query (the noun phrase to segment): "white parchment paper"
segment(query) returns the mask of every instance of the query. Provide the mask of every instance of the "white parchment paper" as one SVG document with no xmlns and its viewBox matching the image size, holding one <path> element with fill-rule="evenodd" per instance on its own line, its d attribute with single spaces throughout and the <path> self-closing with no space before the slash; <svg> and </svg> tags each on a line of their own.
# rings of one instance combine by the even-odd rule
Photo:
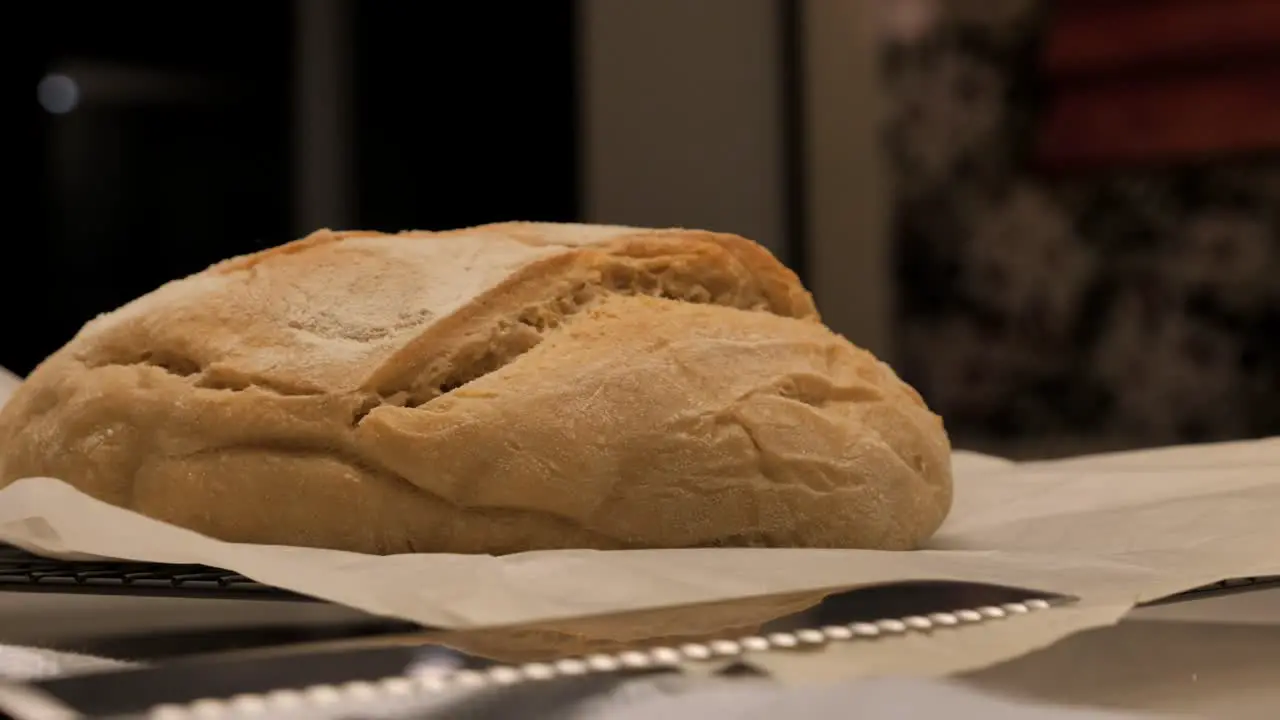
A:
<svg viewBox="0 0 1280 720">
<path fill-rule="evenodd" d="M 882 642 L 839 645 L 820 653 L 770 654 L 755 660 L 786 682 L 881 674 L 944 675 L 982 667 L 1038 649 L 1078 631 L 1116 622 L 1135 604 L 1227 578 L 1280 575 L 1280 437 L 1253 441 L 1166 449 L 1024 464 L 962 452 L 954 454 L 957 500 L 952 515 L 927 550 L 912 552 L 763 549 L 537 552 L 501 557 L 430 554 L 375 556 L 307 548 L 244 545 L 218 541 L 99 502 L 52 478 L 25 478 L 0 491 L 0 540 L 52 555 L 203 564 L 236 571 L 261 582 L 379 614 L 446 628 L 481 628 L 680 605 L 913 580 L 958 580 L 1014 586 L 1079 597 L 1075 605 L 997 622 Z"/>
</svg>

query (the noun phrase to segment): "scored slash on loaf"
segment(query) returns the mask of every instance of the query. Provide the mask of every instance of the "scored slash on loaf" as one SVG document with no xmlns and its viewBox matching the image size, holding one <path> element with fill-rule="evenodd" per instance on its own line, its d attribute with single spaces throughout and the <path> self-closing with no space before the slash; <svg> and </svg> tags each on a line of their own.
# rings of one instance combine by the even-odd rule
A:
<svg viewBox="0 0 1280 720">
<path fill-rule="evenodd" d="M 730 234 L 567 224 L 507 223 L 439 233 L 317 232 L 306 239 L 216 265 L 97 318 L 33 372 L 0 413 L 0 486 L 26 476 L 55 476 L 102 500 L 225 540 L 383 552 L 509 553 L 536 549 L 755 546 L 911 549 L 938 529 L 951 506 L 949 443 L 941 421 L 889 367 L 825 327 L 799 279 L 754 242 Z"/>
</svg>

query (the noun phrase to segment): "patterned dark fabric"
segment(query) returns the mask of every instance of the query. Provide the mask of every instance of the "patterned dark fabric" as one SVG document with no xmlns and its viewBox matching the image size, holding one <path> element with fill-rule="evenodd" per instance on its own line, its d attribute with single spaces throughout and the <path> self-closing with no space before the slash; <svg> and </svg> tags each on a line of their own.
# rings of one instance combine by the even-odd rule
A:
<svg viewBox="0 0 1280 720">
<path fill-rule="evenodd" d="M 1046 17 L 1042 4 L 1016 0 L 956 1 L 921 34 L 886 38 L 882 62 L 891 98 L 887 131 L 896 177 L 901 369 L 945 418 L 960 446 L 1054 437 L 1087 438 L 1108 446 L 1133 446 L 1280 434 L 1280 157 L 1066 180 L 1040 177 L 1027 168 L 1028 148 L 1040 99 L 1035 60 Z"/>
</svg>

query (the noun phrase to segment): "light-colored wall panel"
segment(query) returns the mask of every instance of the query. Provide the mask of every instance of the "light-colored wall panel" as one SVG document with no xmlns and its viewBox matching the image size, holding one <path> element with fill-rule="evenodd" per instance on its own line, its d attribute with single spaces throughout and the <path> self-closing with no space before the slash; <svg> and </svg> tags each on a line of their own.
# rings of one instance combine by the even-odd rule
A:
<svg viewBox="0 0 1280 720">
<path fill-rule="evenodd" d="M 890 233 L 891 203 L 881 140 L 881 116 L 876 3 L 865 0 L 803 0 L 803 50 L 804 54 L 807 212 L 810 282 L 828 325 L 889 362 L 894 354 L 893 322 L 895 305 L 894 267 Z"/>
<path fill-rule="evenodd" d="M 580 3 L 583 143 L 583 211 L 589 221 L 654 226 L 689 226 L 736 232 L 755 239 L 780 254 L 785 251 L 785 210 L 779 15 L 778 0 L 584 0 Z"/>
<path fill-rule="evenodd" d="M 583 197 L 585 218 L 593 222 L 696 226 L 737 232 L 762 242 L 785 258 L 789 249 L 783 95 L 782 16 L 779 0 L 583 0 L 580 7 L 583 36 L 580 63 L 583 82 Z M 887 187 L 880 145 L 876 4 L 867 0 L 802 0 L 801 47 L 803 64 L 805 203 L 809 281 L 829 325 L 882 357 L 892 358 L 894 293 Z"/>
</svg>

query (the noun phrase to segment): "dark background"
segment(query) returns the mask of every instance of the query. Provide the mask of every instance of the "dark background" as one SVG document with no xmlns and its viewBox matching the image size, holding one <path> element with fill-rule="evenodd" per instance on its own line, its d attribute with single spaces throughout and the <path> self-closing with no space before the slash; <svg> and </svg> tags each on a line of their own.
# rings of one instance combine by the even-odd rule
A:
<svg viewBox="0 0 1280 720">
<path fill-rule="evenodd" d="M 884 184 L 892 187 L 892 268 L 883 268 L 893 307 L 839 308 L 888 321 L 890 361 L 943 418 L 956 446 L 1023 458 L 1280 433 L 1280 121 L 1280 15 L 1268 0 L 1025 1 L 1021 10 L 984 0 L 874 2 L 884 108 Z M 90 318 L 221 259 L 286 242 L 323 225 L 385 230 L 450 228 L 508 219 L 582 220 L 578 108 L 594 104 L 581 93 L 582 1 L 433 3 L 387 0 L 285 0 L 230 4 L 51 0 L 25 8 L 36 15 L 10 24 L 23 35 L 19 117 L 28 118 L 28 134 L 9 134 L 16 185 L 0 257 L 0 365 L 24 375 Z M 866 239 L 807 236 L 806 161 L 822 150 L 805 132 L 803 13 L 797 0 L 777 0 L 781 95 L 789 217 L 782 258 L 803 275 L 805 247 Z M 731 0 L 671 13 L 636 31 L 637 42 L 610 59 L 654 64 L 665 43 L 713 5 L 720 16 L 692 37 L 708 59 L 727 57 L 705 28 L 724 28 L 734 48 L 771 46 L 761 28 L 732 26 Z M 646 123 L 645 112 L 671 113 L 640 73 L 610 87 L 629 100 L 627 122 Z M 37 102 L 41 80 L 74 77 L 83 93 L 73 110 L 60 114 Z M 324 108 L 342 110 L 340 163 L 310 140 L 326 136 Z M 646 154 L 632 152 L 618 169 L 636 179 L 630 197 L 646 198 Z M 683 122 L 724 124 L 721 107 L 709 102 L 702 114 L 676 105 Z M 607 217 L 592 211 L 595 220 L 683 224 L 683 217 Z M 344 92 L 312 94 L 330 70 L 346 79 Z M 684 166 L 725 161 L 692 147 Z M 322 31 L 316 31 L 316 7 L 337 7 Z M 818 298 L 829 318 L 847 294 Z M 750 136 L 743 151 L 770 146 L 778 139 Z"/>
<path fill-rule="evenodd" d="M 38 300 L 11 268 L 0 285 L 0 307 L 24 307 L 21 342 L 8 333 L 0 341 L 0 365 L 25 374 L 88 320 L 172 279 L 197 271 L 221 259 L 285 242 L 307 231 L 295 226 L 294 118 L 296 26 L 294 3 L 278 1 L 242 5 L 158 2 L 103 3 L 56 0 L 32 5 L 26 73 L 29 142 L 20 151 L 31 197 L 9 217 L 25 230 L 21 243 L 5 246 L 25 279 L 46 281 Z M 349 226 L 382 230 L 451 228 L 513 218 L 577 220 L 575 54 L 574 12 L 571 0 L 541 0 L 535 3 L 359 2 L 345 7 L 351 66 L 350 130 L 352 162 Z M 34 100 L 41 79 L 73 67 L 83 91 L 74 110 L 56 115 Z"/>
</svg>

